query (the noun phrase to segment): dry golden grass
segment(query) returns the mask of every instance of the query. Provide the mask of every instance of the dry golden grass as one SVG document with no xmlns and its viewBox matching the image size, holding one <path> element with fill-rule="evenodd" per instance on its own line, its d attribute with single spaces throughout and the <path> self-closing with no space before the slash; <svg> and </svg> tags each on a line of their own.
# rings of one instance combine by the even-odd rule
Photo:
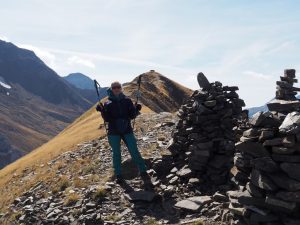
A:
<svg viewBox="0 0 300 225">
<path fill-rule="evenodd" d="M 76 193 L 71 193 L 73 194 L 69 194 L 66 198 L 64 202 L 64 205 L 69 206 L 76 204 L 76 203 L 80 198 L 80 196 Z"/>
</svg>

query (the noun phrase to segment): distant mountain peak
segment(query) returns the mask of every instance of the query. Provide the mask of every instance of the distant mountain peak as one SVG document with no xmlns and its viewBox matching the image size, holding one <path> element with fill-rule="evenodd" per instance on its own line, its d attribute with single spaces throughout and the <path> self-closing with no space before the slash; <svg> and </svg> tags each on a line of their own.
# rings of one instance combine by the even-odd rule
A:
<svg viewBox="0 0 300 225">
<path fill-rule="evenodd" d="M 90 90 L 94 89 L 94 83 L 92 79 L 88 76 L 79 72 L 75 72 L 77 73 L 72 73 L 64 77 L 63 78 L 76 87 L 80 89 L 86 89 Z"/>
</svg>

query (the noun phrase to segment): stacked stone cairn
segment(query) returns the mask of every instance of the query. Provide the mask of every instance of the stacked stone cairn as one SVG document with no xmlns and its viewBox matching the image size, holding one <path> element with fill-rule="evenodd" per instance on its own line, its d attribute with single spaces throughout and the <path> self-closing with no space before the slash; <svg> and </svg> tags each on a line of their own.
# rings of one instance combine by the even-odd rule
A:
<svg viewBox="0 0 300 225">
<path fill-rule="evenodd" d="M 171 152 L 177 167 L 181 171 L 188 175 L 187 178 L 196 178 L 205 183 L 214 186 L 227 183 L 229 179 L 229 172 L 233 165 L 233 158 L 235 150 L 235 135 L 233 128 L 237 122 L 237 118 L 241 115 L 242 107 L 246 104 L 239 97 L 237 93 L 238 87 L 223 86 L 221 82 L 209 83 L 203 73 L 198 73 L 198 80 L 201 89 L 195 91 L 188 101 L 180 109 L 178 113 L 179 121 L 176 127 L 169 149 Z"/>
<path fill-rule="evenodd" d="M 295 78 L 295 70 L 285 70 L 284 76 L 280 77 L 281 81 L 277 82 L 277 88 L 275 100 L 268 104 L 270 112 L 258 112 L 249 121 L 251 128 L 245 131 L 236 146 L 237 151 L 234 160 L 236 169 L 234 180 L 239 190 L 226 192 L 231 200 L 230 208 L 231 212 L 236 215 L 238 219 L 236 224 L 259 225 L 300 225 L 300 212 L 299 208 L 300 204 L 300 117 L 299 106 L 300 102 L 296 99 L 295 95 L 299 89 L 293 87 L 293 84 L 297 82 Z"/>
</svg>

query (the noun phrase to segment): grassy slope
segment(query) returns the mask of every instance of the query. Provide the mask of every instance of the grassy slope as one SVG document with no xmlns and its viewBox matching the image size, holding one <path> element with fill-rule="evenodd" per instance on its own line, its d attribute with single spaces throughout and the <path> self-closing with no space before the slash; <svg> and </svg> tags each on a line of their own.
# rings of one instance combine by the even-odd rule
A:
<svg viewBox="0 0 300 225">
<path fill-rule="evenodd" d="M 40 165 L 45 164 L 62 153 L 76 148 L 77 144 L 80 143 L 98 138 L 106 134 L 104 128 L 99 129 L 100 124 L 104 122 L 97 111 L 93 107 L 85 113 L 54 138 L 48 142 L 15 162 L 0 170 L 0 210 L 4 210 L 13 199 L 21 193 L 25 191 L 39 181 L 50 179 L 52 175 L 47 173 L 47 171 Z M 28 179 L 27 183 L 21 182 L 19 178 L 23 177 L 25 173 L 28 174 L 28 171 L 32 171 L 36 174 L 35 179 Z M 143 113 L 152 111 L 148 108 L 143 106 Z"/>
</svg>

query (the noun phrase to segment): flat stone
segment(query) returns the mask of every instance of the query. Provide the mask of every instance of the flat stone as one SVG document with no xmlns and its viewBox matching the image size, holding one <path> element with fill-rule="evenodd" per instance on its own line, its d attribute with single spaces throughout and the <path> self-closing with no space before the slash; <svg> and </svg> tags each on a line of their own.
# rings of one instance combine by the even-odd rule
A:
<svg viewBox="0 0 300 225">
<path fill-rule="evenodd" d="M 297 111 L 298 110 L 300 106 L 300 102 L 297 100 L 293 101 L 289 101 L 283 100 L 275 99 L 273 100 L 267 104 L 267 106 L 270 112 L 271 111 L 282 112 L 286 112 Z"/>
<path fill-rule="evenodd" d="M 288 201 L 300 203 L 300 191 L 292 192 L 285 191 L 281 191 L 276 194 L 276 197 L 286 201 Z"/>
<path fill-rule="evenodd" d="M 131 201 L 144 201 L 149 202 L 153 201 L 153 200 L 157 195 L 156 193 L 147 191 L 134 191 L 126 195 L 125 196 Z"/>
<path fill-rule="evenodd" d="M 276 154 L 272 154 L 272 158 L 274 161 L 281 162 L 299 163 L 300 163 L 300 155 L 288 155 Z"/>
<path fill-rule="evenodd" d="M 178 176 L 174 176 L 169 182 L 171 184 L 175 184 L 179 179 L 179 177 Z"/>
<path fill-rule="evenodd" d="M 194 211 L 198 211 L 201 206 L 198 204 L 192 201 L 188 200 L 184 200 L 177 202 L 175 205 L 175 207 L 184 209 Z"/>
<path fill-rule="evenodd" d="M 245 153 L 250 155 L 254 157 L 262 157 L 269 156 L 269 154 L 267 150 L 265 149 L 261 143 L 253 142 L 238 142 L 236 145 L 236 147 L 237 151 Z"/>
<path fill-rule="evenodd" d="M 264 208 L 266 207 L 265 198 L 259 198 L 248 195 L 243 195 L 238 198 L 238 202 L 241 204 L 246 205 L 253 205 L 258 207 L 262 207 Z"/>
<path fill-rule="evenodd" d="M 270 178 L 265 175 L 262 174 L 259 170 L 253 169 L 250 176 L 251 183 L 260 188 L 269 191 L 276 191 L 278 188 Z"/>
<path fill-rule="evenodd" d="M 227 202 L 229 199 L 227 196 L 222 194 L 218 192 L 217 192 L 212 196 L 214 197 L 212 197 L 214 201 L 221 202 Z"/>
<path fill-rule="evenodd" d="M 297 207 L 296 203 L 284 201 L 280 199 L 275 198 L 270 196 L 267 196 L 265 201 L 267 204 L 277 208 L 278 209 L 282 211 L 287 212 L 289 213 L 294 211 L 296 208 Z"/>
<path fill-rule="evenodd" d="M 288 176 L 299 181 L 300 181 L 300 163 L 282 163 L 281 162 L 280 167 L 284 172 L 288 174 Z"/>
<path fill-rule="evenodd" d="M 252 160 L 251 162 L 256 169 L 267 172 L 271 172 L 270 173 L 278 171 L 279 167 L 272 159 L 271 157 L 264 157 L 260 158 L 257 158 Z"/>
<path fill-rule="evenodd" d="M 176 174 L 180 177 L 186 177 L 190 176 L 192 172 L 191 169 L 187 168 L 183 168 L 179 170 Z"/>
<path fill-rule="evenodd" d="M 90 202 L 86 204 L 86 208 L 88 209 L 92 209 L 96 207 L 96 204 L 95 204 L 91 202 Z"/>
<path fill-rule="evenodd" d="M 300 190 L 300 182 L 290 178 L 291 177 L 286 176 L 286 174 L 278 174 L 274 173 L 276 174 L 269 174 L 269 176 L 276 185 L 281 188 L 285 190 L 292 191 L 296 191 Z"/>
<path fill-rule="evenodd" d="M 275 139 L 271 139 L 264 141 L 263 146 L 278 146 L 282 144 L 282 139 L 280 138 L 273 138 Z"/>
<path fill-rule="evenodd" d="M 277 146 L 273 146 L 272 148 L 272 152 L 275 154 L 283 154 L 283 155 L 287 154 L 291 154 L 295 152 L 297 150 L 294 148 L 290 148 Z"/>
<path fill-rule="evenodd" d="M 200 183 L 200 180 L 197 178 L 190 178 L 188 182 L 188 183 L 192 184 L 196 184 Z"/>
<path fill-rule="evenodd" d="M 207 204 L 213 201 L 211 196 L 194 196 L 187 199 L 200 205 L 202 205 Z"/>
<path fill-rule="evenodd" d="M 209 108 L 216 106 L 217 103 L 216 100 L 211 100 L 209 101 L 205 101 L 204 104 L 206 107 L 211 107 Z"/>
<path fill-rule="evenodd" d="M 298 112 L 293 112 L 288 114 L 279 128 L 279 132 L 280 132 L 284 134 L 294 134 L 299 132 L 300 130 L 300 113 Z M 299 100 L 298 103 L 300 104 Z"/>
</svg>

